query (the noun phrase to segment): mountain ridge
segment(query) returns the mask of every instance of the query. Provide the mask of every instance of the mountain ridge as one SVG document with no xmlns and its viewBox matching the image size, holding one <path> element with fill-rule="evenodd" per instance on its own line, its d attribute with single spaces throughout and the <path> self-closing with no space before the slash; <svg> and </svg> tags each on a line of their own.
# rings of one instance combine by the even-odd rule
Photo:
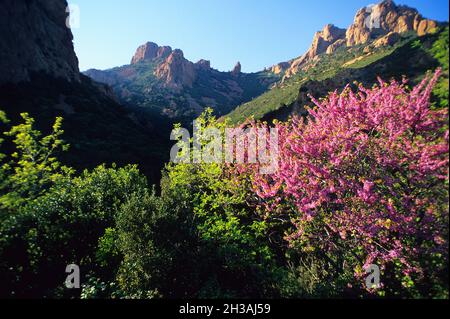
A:
<svg viewBox="0 0 450 319">
<path fill-rule="evenodd" d="M 425 18 L 415 9 L 401 5 L 397 5 L 391 0 L 384 0 L 377 4 L 358 10 L 349 28 L 340 28 L 332 24 L 327 24 L 322 30 L 315 33 L 311 46 L 305 53 L 298 57 L 272 66 L 255 73 L 243 73 L 240 61 L 230 72 L 223 72 L 213 69 L 209 60 L 201 60 L 195 63 L 186 59 L 182 50 L 160 45 L 153 42 L 148 42 L 138 47 L 132 58 L 130 64 L 106 70 L 89 69 L 83 73 L 96 81 L 110 85 L 120 101 L 126 105 L 136 105 L 143 109 L 149 109 L 175 121 L 186 119 L 190 121 L 197 116 L 207 107 L 212 107 L 217 115 L 224 115 L 234 110 L 239 106 L 248 103 L 282 84 L 287 80 L 299 73 L 315 67 L 322 55 L 332 56 L 338 51 L 363 46 L 366 54 L 370 54 L 381 47 L 390 48 L 403 39 L 402 35 L 413 33 L 418 36 L 433 33 L 441 24 L 436 21 Z"/>
<path fill-rule="evenodd" d="M 278 75 L 266 70 L 254 73 L 244 73 L 239 61 L 230 72 L 224 72 L 212 68 L 209 60 L 202 59 L 194 63 L 185 58 L 182 49 L 173 49 L 169 46 L 160 46 L 153 42 L 147 42 L 136 49 L 130 64 L 106 70 L 89 69 L 83 73 L 96 81 L 110 85 L 121 102 L 130 105 L 137 105 L 143 109 L 156 110 L 162 115 L 174 120 L 191 120 L 197 116 L 207 107 L 211 107 L 220 115 L 226 114 L 239 104 L 248 101 L 264 92 L 280 79 Z"/>
<path fill-rule="evenodd" d="M 424 18 L 416 9 L 401 5 L 397 5 L 391 0 L 384 0 L 375 5 L 362 8 L 358 10 L 351 25 L 346 29 L 342 29 L 337 27 L 332 24 L 327 24 L 322 30 L 315 33 L 311 46 L 306 53 L 297 58 L 287 62 L 290 66 L 286 68 L 285 79 L 295 74 L 307 63 L 313 60 L 319 55 L 323 53 L 332 54 L 340 47 L 350 47 L 367 44 L 371 41 L 386 36 L 394 34 L 396 35 L 409 32 L 415 32 L 419 37 L 430 33 L 438 27 L 439 23 L 433 20 Z"/>
<path fill-rule="evenodd" d="M 398 6 L 391 0 L 385 0 L 369 8 L 361 8 L 356 14 L 353 22 L 348 29 L 342 29 L 330 24 L 326 25 L 323 30 L 316 33 L 309 49 L 301 56 L 268 68 L 272 72 L 277 72 L 283 79 L 262 95 L 237 107 L 226 116 L 236 123 L 242 122 L 248 117 L 266 120 L 277 119 L 276 114 L 304 114 L 304 103 L 308 102 L 307 93 L 313 93 L 316 98 L 326 94 L 331 90 L 338 89 L 355 80 L 364 81 L 364 76 L 359 72 L 354 71 L 359 64 L 363 68 L 379 61 L 395 52 L 398 47 L 426 36 L 436 34 L 445 34 L 448 24 L 424 18 L 417 10 L 406 6 Z M 433 63 L 421 63 L 420 55 L 416 57 L 423 68 L 420 72 L 413 73 L 408 72 L 409 65 L 405 64 L 410 57 L 406 56 L 405 59 L 396 61 L 401 67 L 396 69 L 404 73 L 395 74 L 399 80 L 404 75 L 409 75 L 415 79 L 437 65 Z M 383 68 L 379 68 L 377 75 L 390 78 L 393 74 Z M 446 67 L 440 83 L 448 82 L 448 67 Z M 423 54 L 426 61 L 425 55 L 429 55 L 428 48 L 424 48 Z M 354 78 L 348 72 L 358 73 L 358 79 Z M 307 92 L 310 87 L 318 88 L 320 85 L 321 89 Z M 430 46 L 435 45 L 432 41 L 428 41 L 423 45 Z M 448 46 L 440 49 L 448 54 Z M 367 74 L 367 79 L 374 79 L 372 74 Z M 331 81 L 335 76 L 344 78 Z M 310 81 L 314 82 L 312 86 L 305 85 Z M 443 37 L 434 37 L 436 42 Z M 282 115 L 280 119 L 287 119 L 286 115 Z"/>
<path fill-rule="evenodd" d="M 27 113 L 36 120 L 36 127 L 46 133 L 53 124 L 55 117 L 64 117 L 64 140 L 72 146 L 67 153 L 62 154 L 63 163 L 79 169 L 93 168 L 102 163 L 124 165 L 132 163 L 139 164 L 141 169 L 152 182 L 158 183 L 163 165 L 168 159 L 170 124 L 156 114 L 142 114 L 140 110 L 122 105 L 109 86 L 96 82 L 79 72 L 77 59 L 72 42 L 73 38 L 71 30 L 66 24 L 68 16 L 66 0 L 42 0 L 24 1 L 2 0 L 0 14 L 0 79 L 0 108 L 14 124 L 21 120 L 20 113 Z"/>
</svg>

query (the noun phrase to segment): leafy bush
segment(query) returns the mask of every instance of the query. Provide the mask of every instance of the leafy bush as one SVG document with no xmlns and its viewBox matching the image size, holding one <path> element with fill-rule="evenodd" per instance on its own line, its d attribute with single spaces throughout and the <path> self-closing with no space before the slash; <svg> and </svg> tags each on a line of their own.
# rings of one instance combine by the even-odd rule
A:
<svg viewBox="0 0 450 319">
<path fill-rule="evenodd" d="M 52 134 L 41 138 L 41 133 L 33 128 L 34 121 L 26 114 L 22 114 L 24 123 L 10 128 L 5 135 L 13 137 L 9 153 L 2 154 L 1 180 L 0 249 L 0 263 L 1 281 L 0 296 L 23 297 L 62 296 L 69 292 L 61 290 L 65 277 L 65 267 L 72 263 L 78 264 L 85 275 L 93 272 L 100 277 L 110 278 L 114 276 L 114 267 L 118 268 L 119 261 L 114 265 L 105 245 L 108 233 L 107 228 L 115 226 L 115 215 L 122 204 L 126 202 L 133 194 L 146 191 L 147 182 L 134 165 L 123 168 L 107 168 L 102 165 L 91 172 L 87 171 L 75 177 L 72 169 L 60 165 L 54 154 L 57 150 L 68 148 L 60 138 L 61 132 L 61 118 L 56 120 Z M 79 290 L 68 294 L 77 296 Z M 3 121 L 7 119 L 2 112 Z M 104 265 L 107 258 L 108 265 Z"/>
<path fill-rule="evenodd" d="M 43 294 L 51 294 L 51 288 L 59 286 L 64 282 L 66 265 L 73 263 L 79 265 L 84 275 L 92 271 L 102 272 L 102 263 L 97 262 L 99 238 L 104 238 L 105 229 L 114 226 L 114 219 L 118 209 L 133 194 L 145 191 L 146 185 L 145 179 L 134 166 L 118 169 L 108 169 L 102 166 L 91 172 L 84 172 L 81 176 L 73 178 L 67 177 L 50 188 L 48 192 L 20 210 L 3 220 L 0 229 L 0 236 L 3 240 L 0 249 L 1 259 L 8 261 L 8 265 L 14 265 L 13 271 L 18 279 L 11 287 L 3 286 L 18 295 L 33 296 Z M 108 264 L 105 268 L 110 272 L 114 273 L 113 264 Z M 16 273 L 16 269 L 24 269 Z M 9 268 L 4 272 L 11 272 Z"/>
<path fill-rule="evenodd" d="M 430 111 L 430 95 L 439 75 L 439 70 L 430 81 L 426 80 L 409 92 L 404 85 L 396 82 L 386 83 L 380 80 L 379 85 L 370 89 L 360 88 L 356 94 L 347 88 L 340 94 L 334 92 L 321 101 L 314 100 L 317 108 L 309 110 L 311 116 L 307 123 L 301 118 L 295 118 L 287 123 L 278 123 L 281 158 L 278 172 L 271 175 L 259 175 L 258 165 L 238 167 L 238 173 L 250 175 L 255 193 L 260 197 L 268 214 L 278 215 L 288 212 L 295 229 L 285 237 L 292 247 L 307 254 L 324 255 L 336 265 L 335 273 L 354 272 L 355 280 L 349 283 L 357 287 L 364 283 L 365 268 L 370 264 L 377 264 L 382 269 L 383 289 L 377 293 L 407 296 L 434 296 L 437 288 L 448 292 L 447 274 L 448 266 L 448 127 L 447 110 Z"/>
<path fill-rule="evenodd" d="M 192 225 L 193 217 L 189 209 L 189 203 L 181 198 L 161 198 L 152 193 L 146 193 L 134 197 L 122 206 L 117 218 L 118 247 L 123 255 L 123 260 L 117 278 L 118 285 L 132 298 L 141 298 L 163 296 L 168 298 L 181 297 L 189 297 L 194 293 L 200 279 L 195 277 L 200 274 L 203 268 L 202 264 L 203 260 L 199 254 L 197 238 Z"/>
<path fill-rule="evenodd" d="M 41 133 L 33 128 L 34 120 L 26 113 L 21 113 L 24 123 L 11 127 L 10 131 L 3 133 L 7 136 L 13 138 L 14 151 L 8 156 L 0 153 L 0 207 L 7 208 L 15 208 L 19 207 L 28 201 L 36 198 L 43 194 L 48 187 L 54 182 L 63 177 L 72 173 L 70 169 L 61 165 L 55 156 L 56 151 L 68 149 L 68 145 L 63 142 L 60 137 L 64 132 L 61 128 L 62 118 L 57 118 L 53 126 L 53 132 L 49 135 L 41 138 Z M 5 124 L 9 122 L 4 112 L 0 120 Z"/>
</svg>

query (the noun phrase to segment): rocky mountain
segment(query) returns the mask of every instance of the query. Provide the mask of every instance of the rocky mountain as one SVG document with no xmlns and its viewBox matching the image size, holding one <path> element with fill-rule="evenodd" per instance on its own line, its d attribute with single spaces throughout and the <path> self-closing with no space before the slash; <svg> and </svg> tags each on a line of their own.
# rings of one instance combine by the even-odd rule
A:
<svg viewBox="0 0 450 319">
<path fill-rule="evenodd" d="M 187 60 L 181 50 L 149 42 L 137 48 L 130 64 L 108 70 L 89 70 L 84 73 L 96 81 L 110 85 L 122 104 L 137 106 L 144 110 L 149 110 L 174 121 L 192 120 L 206 107 L 212 107 L 218 115 L 224 115 L 242 104 L 248 103 L 270 90 L 277 90 L 287 80 L 316 66 L 324 56 L 333 57 L 338 51 L 349 50 L 354 53 L 361 49 L 362 54 L 370 55 L 385 48 L 394 46 L 410 35 L 421 36 L 432 33 L 441 25 L 437 22 L 425 18 L 415 9 L 395 4 L 392 0 L 384 0 L 378 4 L 361 9 L 356 14 L 353 22 L 346 30 L 329 24 L 314 35 L 312 44 L 305 54 L 286 62 L 282 62 L 257 73 L 248 74 L 242 72 L 242 67 L 239 61 L 230 72 L 221 72 L 212 68 L 210 61 L 201 60 L 196 63 Z M 364 58 L 355 54 L 349 54 L 353 59 Z M 350 63 L 351 59 L 342 63 Z"/>
<path fill-rule="evenodd" d="M 302 56 L 300 58 L 293 61 L 292 62 L 286 73 L 286 78 L 298 72 L 299 68 L 307 62 L 312 60 L 321 54 L 327 52 L 327 54 L 333 53 L 338 46 L 342 46 L 345 42 L 346 30 L 338 28 L 331 24 L 327 24 L 322 31 L 317 32 L 314 36 L 313 42 L 309 50 Z"/>
<path fill-rule="evenodd" d="M 312 44 L 308 51 L 303 55 L 296 59 L 286 62 L 290 65 L 285 69 L 285 77 L 287 78 L 299 72 L 308 62 L 313 61 L 322 53 L 333 54 L 338 48 L 345 47 L 352 47 L 360 45 L 365 45 L 379 39 L 376 45 L 391 45 L 399 39 L 399 35 L 411 32 L 421 36 L 431 33 L 437 28 L 438 24 L 437 22 L 423 17 L 417 10 L 406 6 L 397 5 L 391 0 L 385 0 L 377 4 L 361 9 L 357 12 L 353 22 L 347 29 L 342 29 L 330 24 L 326 25 L 322 31 L 317 32 L 314 36 Z"/>
<path fill-rule="evenodd" d="M 158 65 L 154 73 L 157 78 L 163 81 L 166 87 L 171 87 L 175 89 L 181 89 L 184 87 L 192 88 L 194 82 L 197 76 L 194 64 L 184 58 L 184 54 L 182 50 L 176 49 L 170 53 L 168 57 L 164 61 L 164 62 Z"/>
<path fill-rule="evenodd" d="M 136 52 L 131 61 L 131 64 L 135 64 L 145 60 L 164 59 L 168 57 L 172 52 L 172 48 L 167 46 L 165 47 L 160 47 L 156 44 L 151 42 L 149 42 L 137 48 Z"/>
<path fill-rule="evenodd" d="M 168 156 L 170 124 L 156 114 L 143 114 L 140 110 L 122 106 L 108 85 L 96 83 L 78 71 L 78 61 L 73 47 L 71 30 L 65 25 L 68 16 L 66 12 L 67 4 L 66 0 L 0 0 L 0 107 L 16 125 L 20 119 L 19 113 L 26 112 L 36 119 L 37 128 L 47 133 L 57 116 L 63 116 L 64 139 L 71 145 L 69 152 L 60 155 L 64 163 L 79 169 L 91 168 L 103 163 L 110 164 L 114 162 L 120 165 L 136 163 L 149 178 L 151 182 L 158 183 L 160 178 L 160 171 Z M 147 56 L 151 53 L 144 50 L 143 57 Z"/>
<path fill-rule="evenodd" d="M 151 41 L 137 48 L 131 60 L 131 64 L 103 71 L 92 69 L 84 73 L 96 81 L 110 85 L 121 102 L 130 105 L 136 105 L 145 110 L 150 110 L 173 120 L 191 120 L 202 112 L 205 107 L 211 107 L 219 114 L 225 114 L 241 103 L 248 101 L 264 92 L 280 79 L 279 75 L 267 70 L 256 73 L 243 73 L 240 62 L 229 72 L 221 72 L 211 67 L 210 61 L 202 59 L 195 63 L 186 59 L 182 50 L 172 48 L 168 46 L 159 46 Z"/>
<path fill-rule="evenodd" d="M 54 0 L 38 0 L 30 1 L 2 0 L 0 14 L 0 33 L 1 37 L 0 46 L 0 84 L 11 82 L 16 83 L 29 80 L 33 73 L 40 72 L 58 78 L 70 81 L 80 81 L 78 66 L 78 61 L 73 48 L 71 31 L 66 26 L 66 1 Z"/>
<path fill-rule="evenodd" d="M 436 103 L 446 106 L 448 97 L 448 23 L 441 23 L 422 17 L 416 9 L 398 5 L 390 0 L 385 0 L 378 4 L 358 11 L 353 22 L 347 30 L 329 24 L 314 35 L 313 43 L 306 53 L 295 59 L 278 64 L 266 70 L 283 76 L 282 81 L 260 96 L 238 107 L 226 116 L 238 124 L 250 117 L 270 121 L 274 119 L 284 120 L 294 114 L 306 114 L 305 105 L 310 104 L 309 93 L 319 98 L 336 89 L 341 89 L 346 85 L 358 81 L 367 85 L 373 85 L 377 80 L 377 75 L 389 80 L 393 77 L 400 80 L 405 75 L 415 84 L 429 71 L 441 67 L 444 71 L 436 91 Z"/>
<path fill-rule="evenodd" d="M 137 49 L 130 64 L 108 70 L 90 70 L 83 74 L 79 73 L 77 57 L 74 52 L 71 31 L 66 25 L 66 0 L 30 0 L 24 1 L 0 0 L 0 106 L 15 123 L 23 111 L 36 118 L 40 130 L 48 129 L 57 115 L 64 118 L 65 139 L 72 145 L 70 152 L 64 155 L 66 163 L 77 168 L 90 168 L 101 163 L 138 163 L 153 183 L 158 181 L 161 167 L 168 157 L 170 128 L 174 122 L 192 121 L 206 106 L 215 108 L 216 114 L 223 115 L 233 112 L 228 116 L 237 122 L 252 116 L 261 119 L 286 118 L 290 115 L 305 112 L 304 105 L 308 103 L 308 92 L 320 96 L 355 80 L 371 85 L 377 76 L 401 78 L 404 74 L 417 81 L 428 71 L 442 65 L 444 73 L 437 95 L 448 99 L 448 27 L 422 17 L 416 10 L 385 1 L 373 7 L 360 10 L 348 30 L 329 25 L 315 35 L 310 49 L 299 58 L 284 62 L 256 73 L 244 73 L 240 62 L 227 73 L 214 69 L 209 61 L 203 59 L 195 63 L 187 60 L 181 50 L 148 42 Z"/>
</svg>

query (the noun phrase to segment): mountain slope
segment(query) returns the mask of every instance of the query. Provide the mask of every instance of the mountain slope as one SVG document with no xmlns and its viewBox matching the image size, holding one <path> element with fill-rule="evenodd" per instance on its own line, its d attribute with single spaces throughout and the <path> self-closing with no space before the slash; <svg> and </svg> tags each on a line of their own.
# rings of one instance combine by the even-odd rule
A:
<svg viewBox="0 0 450 319">
<path fill-rule="evenodd" d="M 413 33 L 422 36 L 432 32 L 438 27 L 439 23 L 429 19 L 424 18 L 416 9 L 401 5 L 397 5 L 391 0 L 384 0 L 377 4 L 360 9 L 356 14 L 353 23 L 346 29 L 341 29 L 329 24 L 324 27 L 322 31 L 317 32 L 314 36 L 312 44 L 308 51 L 300 57 L 289 62 L 290 66 L 287 70 L 285 76 L 288 77 L 293 75 L 302 70 L 305 64 L 318 58 L 321 53 L 332 54 L 338 49 L 344 47 L 350 47 L 366 45 L 374 41 L 375 47 L 390 45 L 398 41 L 400 34 Z"/>
<path fill-rule="evenodd" d="M 0 5 L 0 33 L 1 37 L 0 46 L 0 84 L 7 83 L 16 83 L 29 80 L 32 72 L 43 72 L 58 78 L 73 82 L 79 81 L 78 59 L 75 54 L 72 42 L 73 37 L 70 29 L 66 27 L 66 9 L 67 5 L 65 1 L 55 0 L 42 1 L 42 0 L 29 1 L 1 0 Z"/>
<path fill-rule="evenodd" d="M 355 21 L 347 31 L 327 25 L 322 32 L 315 35 L 313 43 L 308 52 L 299 58 L 290 61 L 281 72 L 284 76 L 283 81 L 267 92 L 247 103 L 243 104 L 226 116 L 236 123 L 240 123 L 251 117 L 265 120 L 278 119 L 283 120 L 294 114 L 305 114 L 304 105 L 311 103 L 308 94 L 320 97 L 336 89 L 341 89 L 346 85 L 355 81 L 370 85 L 376 82 L 378 76 L 385 79 L 400 78 L 404 75 L 411 79 L 413 83 L 420 79 L 426 72 L 440 66 L 444 68 L 444 75 L 438 87 L 443 94 L 448 91 L 448 39 L 448 27 L 433 21 L 421 18 L 415 9 L 397 6 L 391 1 L 384 1 L 373 8 L 381 18 L 380 25 L 384 28 L 371 30 L 363 26 L 359 22 L 366 14 L 364 10 L 360 10 L 355 17 Z M 354 43 L 355 34 L 370 32 L 365 39 Z M 394 30 L 400 30 L 405 32 L 398 33 Z M 355 26 L 361 26 L 358 30 Z"/>
<path fill-rule="evenodd" d="M 205 107 L 211 107 L 220 115 L 226 114 L 238 105 L 247 101 L 263 93 L 274 83 L 279 80 L 279 76 L 269 71 L 248 74 L 241 72 L 241 66 L 239 62 L 231 72 L 221 72 L 212 68 L 209 61 L 203 60 L 193 63 L 184 58 L 183 52 L 178 49 L 173 50 L 167 46 L 159 47 L 156 43 L 148 42 L 138 48 L 132 59 L 131 64 L 103 71 L 91 69 L 84 73 L 96 81 L 107 84 L 111 86 L 121 102 L 157 112 L 162 115 L 172 119 L 185 119 L 190 120 L 200 114 Z"/>
<path fill-rule="evenodd" d="M 79 169 L 91 168 L 102 163 L 109 164 L 115 162 L 120 165 L 136 162 L 154 184 L 159 182 L 160 171 L 168 157 L 170 123 L 166 123 L 163 118 L 156 115 L 141 114 L 139 110 L 123 107 L 117 100 L 110 88 L 105 85 L 96 83 L 78 72 L 78 62 L 73 49 L 71 30 L 65 26 L 67 1 L 61 0 L 47 0 L 19 1 L 5 0 L 0 3 L 0 55 L 0 109 L 4 110 L 13 123 L 18 123 L 20 112 L 27 112 L 35 118 L 39 129 L 44 131 L 49 129 L 56 116 L 62 116 L 65 133 L 63 137 L 72 147 L 63 155 L 64 163 Z M 27 36 L 12 35 L 14 31 L 21 32 Z"/>
</svg>

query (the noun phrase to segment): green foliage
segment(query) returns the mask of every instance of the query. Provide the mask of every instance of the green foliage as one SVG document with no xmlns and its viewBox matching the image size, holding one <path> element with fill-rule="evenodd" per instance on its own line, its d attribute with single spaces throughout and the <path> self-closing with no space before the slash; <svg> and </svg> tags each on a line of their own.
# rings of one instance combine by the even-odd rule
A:
<svg viewBox="0 0 450 319">
<path fill-rule="evenodd" d="M 118 278 L 118 282 L 121 288 L 125 290 L 128 295 L 142 298 L 149 294 L 157 294 L 155 287 L 166 279 L 168 279 L 164 277 L 166 264 L 170 261 L 170 256 L 157 249 L 154 244 L 156 228 L 155 226 L 161 218 L 162 209 L 160 200 L 153 195 L 146 194 L 143 196 L 130 198 L 130 201 L 123 205 L 117 219 L 118 246 L 124 257 Z"/>
<path fill-rule="evenodd" d="M 118 286 L 117 281 L 104 281 L 94 276 L 86 278 L 86 282 L 82 284 L 82 287 L 80 295 L 80 299 L 118 299 L 129 298 Z M 146 296 L 150 298 L 154 296 Z"/>
<path fill-rule="evenodd" d="M 41 132 L 33 128 L 35 122 L 27 113 L 23 113 L 22 116 L 24 123 L 11 127 L 10 131 L 3 133 L 8 137 L 13 138 L 12 142 L 15 149 L 9 156 L 3 155 L 0 156 L 0 177 L 2 177 L 0 184 L 0 207 L 7 208 L 12 208 L 21 206 L 27 201 L 32 200 L 42 195 L 49 185 L 66 176 L 71 174 L 72 170 L 61 165 L 54 154 L 60 150 L 65 151 L 69 148 L 60 138 L 64 132 L 61 128 L 62 118 L 57 118 L 52 128 L 52 133 L 44 137 L 41 137 Z M 5 123 L 6 117 L 2 111 L 1 117 Z"/>
<path fill-rule="evenodd" d="M 199 281 L 197 277 L 202 274 L 202 264 L 198 261 L 203 260 L 199 255 L 199 250 L 196 235 L 192 228 L 193 217 L 190 213 L 189 204 L 185 199 L 173 197 L 160 198 L 153 193 L 145 193 L 134 197 L 122 206 L 117 218 L 118 247 L 123 255 L 123 260 L 117 278 L 118 285 L 130 298 L 145 298 L 162 296 L 172 298 L 188 297 L 194 294 Z"/>
<path fill-rule="evenodd" d="M 120 252 L 117 246 L 117 233 L 115 228 L 106 228 L 103 237 L 99 238 L 98 245 L 96 253 L 96 259 L 99 265 L 106 268 L 113 266 L 117 266 L 120 261 Z"/>
<path fill-rule="evenodd" d="M 57 119 L 49 135 L 43 137 L 40 131 L 34 128 L 34 119 L 23 113 L 24 123 L 10 127 L 5 114 L 0 111 L 0 121 L 6 132 L 0 155 L 0 280 L 0 296 L 15 297 L 140 298 L 279 298 L 358 297 L 365 296 L 364 292 L 346 286 L 354 277 L 355 256 L 348 253 L 333 257 L 311 246 L 301 249 L 286 244 L 285 235 L 294 231 L 288 220 L 292 207 L 287 206 L 273 214 L 267 214 L 252 190 L 252 177 L 247 174 L 233 174 L 228 165 L 199 163 L 194 164 L 174 163 L 167 164 L 161 183 L 161 194 L 148 186 L 147 180 L 133 164 L 119 169 L 114 165 L 109 169 L 105 165 L 77 174 L 73 169 L 62 166 L 54 154 L 68 148 L 62 140 L 61 118 Z M 381 59 L 395 59 L 400 50 L 424 50 L 426 41 L 437 44 L 431 48 L 435 57 L 445 62 L 442 50 L 446 45 L 429 36 L 416 43 L 412 42 Z M 82 290 L 69 290 L 63 287 L 66 264 L 79 264 L 82 274 Z M 218 121 L 208 109 L 198 120 L 200 132 L 213 127 L 223 132 L 233 121 L 226 118 Z M 334 74 L 333 60 L 323 58 L 321 68 L 310 72 L 319 80 Z M 420 287 L 409 288 L 413 279 L 388 269 L 383 275 L 400 277 L 410 295 L 420 297 Z M 287 99 L 295 98 L 301 78 L 294 78 L 286 83 L 291 89 L 283 91 Z M 440 285 L 434 285 L 429 295 L 448 298 L 448 292 Z M 445 268 L 439 255 L 426 261 L 426 267 Z M 350 58 L 348 51 L 340 51 L 341 62 Z M 200 140 L 201 147 L 205 147 L 209 140 Z M 382 62 L 368 62 L 371 68 Z M 439 278 L 430 278 L 430 282 L 439 282 Z M 265 109 L 256 115 L 263 116 Z"/>
<path fill-rule="evenodd" d="M 440 108 L 447 108 L 449 101 L 449 28 L 447 25 L 439 35 L 438 39 L 433 43 L 431 48 L 429 51 L 439 62 L 443 70 L 442 75 L 435 87 L 433 93 L 436 98 L 436 106 Z"/>
<path fill-rule="evenodd" d="M 256 298 L 267 297 L 278 297 L 284 294 L 280 282 L 284 283 L 289 280 L 287 268 L 289 258 L 287 257 L 288 247 L 281 245 L 286 227 L 283 221 L 260 214 L 251 192 L 251 182 L 247 176 L 241 176 L 229 175 L 223 164 L 210 164 L 202 163 L 194 164 L 172 163 L 167 166 L 167 176 L 164 189 L 169 194 L 176 194 L 189 200 L 195 219 L 196 231 L 203 248 L 207 253 L 203 263 L 209 263 L 210 273 L 216 274 L 202 284 L 201 290 L 196 295 L 202 297 L 252 297 Z M 228 121 L 218 122 L 210 112 L 206 111 L 197 121 L 201 124 L 196 128 L 200 131 L 213 127 L 223 131 L 229 126 Z M 303 282 L 293 284 L 297 289 L 307 293 L 299 287 Z M 208 140 L 200 140 L 201 147 L 205 146 Z"/>
<path fill-rule="evenodd" d="M 110 277 L 109 273 L 114 273 L 114 264 L 110 261 L 118 257 L 114 242 L 114 233 L 108 229 L 114 226 L 115 216 L 119 208 L 134 194 L 145 192 L 147 187 L 146 178 L 141 175 L 135 165 L 122 168 L 100 166 L 91 172 L 85 171 L 80 175 L 75 177 L 72 169 L 61 167 L 53 154 L 56 149 L 66 147 L 59 137 L 62 133 L 60 118 L 53 127 L 53 133 L 41 139 L 41 132 L 33 129 L 33 119 L 24 114 L 25 124 L 14 126 L 6 133 L 13 138 L 14 153 L 4 156 L 9 160 L 2 168 L 2 204 L 0 218 L 0 250 L 1 296 L 34 297 L 50 297 L 71 295 L 80 293 L 63 291 L 62 286 L 66 275 L 64 271 L 68 264 L 74 263 L 80 266 L 84 274 L 94 273 L 98 276 Z M 120 262 L 116 260 L 117 267 Z"/>
<path fill-rule="evenodd" d="M 1 110 L 0 111 L 0 122 L 4 123 L 8 123 L 9 121 L 9 119 L 7 117 L 5 112 Z"/>
</svg>

